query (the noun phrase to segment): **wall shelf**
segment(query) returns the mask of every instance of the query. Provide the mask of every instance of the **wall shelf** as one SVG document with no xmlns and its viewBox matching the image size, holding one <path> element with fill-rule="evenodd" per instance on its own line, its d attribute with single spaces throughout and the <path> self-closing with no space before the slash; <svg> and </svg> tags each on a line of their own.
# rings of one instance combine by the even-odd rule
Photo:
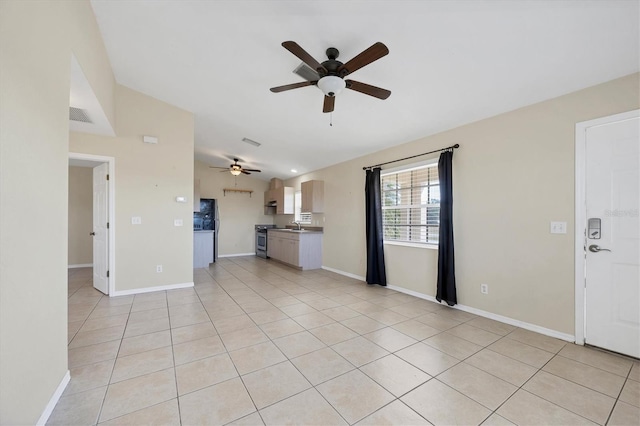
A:
<svg viewBox="0 0 640 426">
<path fill-rule="evenodd" d="M 243 189 L 227 188 L 223 188 L 223 193 L 225 197 L 226 195 L 226 193 L 229 192 L 244 193 L 248 193 L 251 198 L 252 191 L 254 190 Z"/>
</svg>

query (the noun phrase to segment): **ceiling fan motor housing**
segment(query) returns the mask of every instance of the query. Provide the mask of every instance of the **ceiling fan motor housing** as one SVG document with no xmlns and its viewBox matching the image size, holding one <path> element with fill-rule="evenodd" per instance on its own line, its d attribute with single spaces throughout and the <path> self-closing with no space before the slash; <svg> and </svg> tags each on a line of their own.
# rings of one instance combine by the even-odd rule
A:
<svg viewBox="0 0 640 426">
<path fill-rule="evenodd" d="M 323 68 L 319 68 L 318 72 L 321 77 L 317 84 L 320 89 L 326 96 L 333 97 L 340 93 L 346 86 L 346 84 L 343 79 L 339 74 L 338 69 L 344 64 L 336 59 L 339 55 L 338 49 L 331 47 L 326 50 L 326 54 L 329 59 L 321 64 Z"/>
</svg>

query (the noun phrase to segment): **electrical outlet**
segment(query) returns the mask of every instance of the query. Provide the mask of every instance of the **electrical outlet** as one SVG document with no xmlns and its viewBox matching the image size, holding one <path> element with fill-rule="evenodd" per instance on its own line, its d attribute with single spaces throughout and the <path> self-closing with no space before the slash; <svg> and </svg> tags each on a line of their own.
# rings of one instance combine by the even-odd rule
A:
<svg viewBox="0 0 640 426">
<path fill-rule="evenodd" d="M 133 217 L 131 218 L 131 222 L 133 225 L 137 225 L 141 224 L 141 217 Z"/>
<path fill-rule="evenodd" d="M 481 284 L 480 289 L 481 293 L 484 294 L 488 294 L 489 291 L 488 284 Z"/>
<path fill-rule="evenodd" d="M 178 227 L 179 226 L 183 226 L 183 220 L 181 219 L 175 219 L 174 222 L 174 226 Z"/>
<path fill-rule="evenodd" d="M 162 265 L 157 265 L 156 270 L 157 273 L 159 273 L 163 272 L 163 268 Z"/>
</svg>

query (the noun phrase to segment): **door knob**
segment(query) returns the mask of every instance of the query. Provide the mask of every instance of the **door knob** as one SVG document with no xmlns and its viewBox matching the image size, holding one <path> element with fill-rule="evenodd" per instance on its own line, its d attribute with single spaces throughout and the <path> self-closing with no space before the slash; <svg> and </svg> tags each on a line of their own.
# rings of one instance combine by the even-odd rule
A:
<svg viewBox="0 0 640 426">
<path fill-rule="evenodd" d="M 602 251 L 606 251 L 611 252 L 611 250 L 609 249 L 600 248 L 598 245 L 593 244 L 588 247 L 589 249 L 589 251 L 596 253 Z"/>
<path fill-rule="evenodd" d="M 95 236 L 95 232 L 90 232 L 90 234 L 88 235 Z"/>
</svg>

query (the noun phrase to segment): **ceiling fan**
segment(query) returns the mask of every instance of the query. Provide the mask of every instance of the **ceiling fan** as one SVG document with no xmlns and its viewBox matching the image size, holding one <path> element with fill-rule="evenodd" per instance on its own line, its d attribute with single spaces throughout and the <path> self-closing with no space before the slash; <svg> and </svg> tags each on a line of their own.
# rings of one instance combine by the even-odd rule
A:
<svg viewBox="0 0 640 426">
<path fill-rule="evenodd" d="M 225 169 L 221 171 L 224 172 L 229 171 L 232 175 L 237 176 L 241 174 L 242 173 L 243 174 L 250 175 L 251 173 L 249 172 L 261 172 L 261 170 L 255 169 L 248 169 L 242 168 L 242 166 L 238 163 L 239 159 L 235 158 L 234 159 L 234 164 L 231 164 L 229 168 L 223 167 L 209 166 L 210 168 Z"/>
<path fill-rule="evenodd" d="M 332 47 L 325 52 L 329 60 L 319 63 L 294 41 L 284 41 L 281 46 L 288 50 L 310 67 L 317 72 L 319 79 L 270 88 L 275 93 L 313 85 L 317 86 L 325 95 L 323 109 L 324 113 L 334 111 L 335 97 L 345 88 L 357 91 L 383 100 L 388 98 L 392 92 L 388 90 L 344 78 L 348 75 L 388 54 L 389 50 L 383 43 L 378 42 L 345 63 L 338 61 L 339 51 Z"/>
</svg>

